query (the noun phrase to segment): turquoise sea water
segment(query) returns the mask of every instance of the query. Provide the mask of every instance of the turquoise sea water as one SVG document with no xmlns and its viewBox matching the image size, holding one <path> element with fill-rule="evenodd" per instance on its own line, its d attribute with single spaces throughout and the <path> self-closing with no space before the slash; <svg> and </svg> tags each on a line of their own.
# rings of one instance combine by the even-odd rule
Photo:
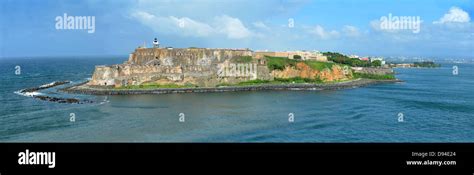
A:
<svg viewBox="0 0 474 175">
<path fill-rule="evenodd" d="M 459 69 L 459 76 L 452 75 L 452 64 L 445 64 L 439 69 L 396 69 L 397 77 L 406 82 L 390 84 L 382 84 L 359 88 L 334 91 L 270 91 L 248 92 L 205 93 L 150 95 L 111 96 L 96 96 L 65 94 L 52 89 L 41 92 L 53 96 L 63 96 L 94 100 L 98 102 L 93 104 L 61 104 L 42 101 L 13 93 L 23 88 L 33 87 L 59 80 L 70 80 L 76 83 L 84 81 L 91 76 L 95 65 L 123 63 L 125 57 L 92 57 L 88 58 L 30 58 L 0 59 L 0 141 L 5 142 L 184 142 L 474 142 L 474 64 L 456 64 Z M 15 75 L 15 68 L 18 64 L 21 68 L 21 75 Z M 296 117 L 293 123 L 288 122 L 290 112 Z M 68 121 L 72 112 L 76 116 L 76 122 Z M 179 122 L 180 113 L 185 115 L 185 123 Z M 398 122 L 399 115 L 404 115 L 404 122 Z"/>
</svg>

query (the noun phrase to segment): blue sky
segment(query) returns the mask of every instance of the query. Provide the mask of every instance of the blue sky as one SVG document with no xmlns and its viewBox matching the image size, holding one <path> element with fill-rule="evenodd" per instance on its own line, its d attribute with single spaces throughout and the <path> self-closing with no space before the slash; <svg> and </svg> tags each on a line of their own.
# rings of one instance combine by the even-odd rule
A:
<svg viewBox="0 0 474 175">
<path fill-rule="evenodd" d="M 381 56 L 417 56 L 440 57 L 474 57 L 474 25 L 472 19 L 474 12 L 474 2 L 470 0 L 378 0 L 318 0 L 314 1 L 300 0 L 277 1 L 263 0 L 259 1 L 245 0 L 189 0 L 183 1 L 161 0 L 155 1 L 147 0 L 71 1 L 47 0 L 43 1 L 8 0 L 0 2 L 0 57 L 70 56 L 93 55 L 124 55 L 130 53 L 138 46 L 146 42 L 150 45 L 153 38 L 157 37 L 163 46 L 184 47 L 249 48 L 255 50 L 306 50 L 335 51 L 349 54 Z M 64 14 L 75 16 L 95 16 L 95 33 L 89 33 L 85 30 L 57 30 L 55 18 Z M 414 33 L 410 30 L 386 30 L 380 28 L 381 17 L 390 15 L 398 16 L 416 16 L 421 18 L 420 33 Z M 293 28 L 289 24 L 290 20 L 294 22 Z"/>
</svg>

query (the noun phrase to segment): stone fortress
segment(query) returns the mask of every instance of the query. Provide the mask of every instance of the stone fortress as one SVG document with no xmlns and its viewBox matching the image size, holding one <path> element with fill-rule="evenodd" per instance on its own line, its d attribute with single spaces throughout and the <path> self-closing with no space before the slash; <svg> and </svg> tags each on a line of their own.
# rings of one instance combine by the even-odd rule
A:
<svg viewBox="0 0 474 175">
<path fill-rule="evenodd" d="M 245 67 L 238 67 L 232 64 L 232 59 L 244 56 L 252 56 L 253 52 L 248 49 L 220 49 L 198 48 L 160 48 L 155 39 L 154 48 L 139 47 L 130 55 L 127 61 L 122 64 L 103 66 L 96 66 L 91 80 L 87 85 L 100 86 L 110 86 L 119 87 L 131 85 L 139 85 L 147 83 L 172 84 L 181 85 L 193 85 L 203 87 L 212 87 L 222 83 L 229 83 L 229 84 L 258 79 L 265 80 L 273 80 L 263 59 L 253 61 Z M 229 68 L 233 68 L 234 73 L 228 76 L 219 73 Z"/>
<path fill-rule="evenodd" d="M 235 84 L 241 82 L 252 80 L 273 80 L 275 75 L 281 75 L 270 71 L 266 64 L 266 60 L 262 53 L 252 51 L 248 49 L 228 49 L 194 48 L 160 48 L 156 37 L 152 48 L 138 47 L 134 52 L 130 54 L 128 60 L 121 64 L 96 66 L 92 78 L 87 84 L 88 86 L 120 87 L 133 85 L 154 84 L 172 84 L 185 86 L 214 87 L 220 84 Z M 237 61 L 240 57 L 252 57 L 251 61 L 244 64 Z"/>
</svg>

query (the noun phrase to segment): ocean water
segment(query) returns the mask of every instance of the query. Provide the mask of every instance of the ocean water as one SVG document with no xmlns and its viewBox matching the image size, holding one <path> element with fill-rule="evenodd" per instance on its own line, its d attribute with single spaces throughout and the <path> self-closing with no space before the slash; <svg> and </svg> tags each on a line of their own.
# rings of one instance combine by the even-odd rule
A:
<svg viewBox="0 0 474 175">
<path fill-rule="evenodd" d="M 397 77 L 405 82 L 400 83 L 382 84 L 358 88 L 333 91 L 270 91 L 207 93 L 115 96 L 96 96 L 67 94 L 51 89 L 40 92 L 51 96 L 72 97 L 97 101 L 93 104 L 61 104 L 37 100 L 33 98 L 15 94 L 20 89 L 37 86 L 60 80 L 70 80 L 77 84 L 90 78 L 95 65 L 123 63 L 125 57 L 118 57 L 58 58 L 22 58 L 0 59 L 0 142 L 7 142 L 474 142 L 474 64 L 457 64 L 460 73 L 454 77 L 452 73 L 452 64 L 443 64 L 442 68 L 430 69 L 396 69 Z M 18 64 L 21 68 L 21 75 L 15 75 L 15 68 Z M 287 121 L 291 112 L 294 117 L 294 122 Z M 77 118 L 75 122 L 68 121 L 72 114 Z M 179 122 L 180 112 L 185 118 L 185 122 Z M 398 121 L 400 114 L 404 119 L 403 123 Z"/>
</svg>

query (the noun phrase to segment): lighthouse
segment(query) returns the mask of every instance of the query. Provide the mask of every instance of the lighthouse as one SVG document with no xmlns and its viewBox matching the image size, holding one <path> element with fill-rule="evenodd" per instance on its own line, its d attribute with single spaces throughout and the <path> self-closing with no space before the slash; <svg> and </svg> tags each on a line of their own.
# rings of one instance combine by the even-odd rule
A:
<svg viewBox="0 0 474 175">
<path fill-rule="evenodd" d="M 153 45 L 154 48 L 159 48 L 159 43 L 157 39 L 158 38 L 154 38 Z"/>
</svg>

